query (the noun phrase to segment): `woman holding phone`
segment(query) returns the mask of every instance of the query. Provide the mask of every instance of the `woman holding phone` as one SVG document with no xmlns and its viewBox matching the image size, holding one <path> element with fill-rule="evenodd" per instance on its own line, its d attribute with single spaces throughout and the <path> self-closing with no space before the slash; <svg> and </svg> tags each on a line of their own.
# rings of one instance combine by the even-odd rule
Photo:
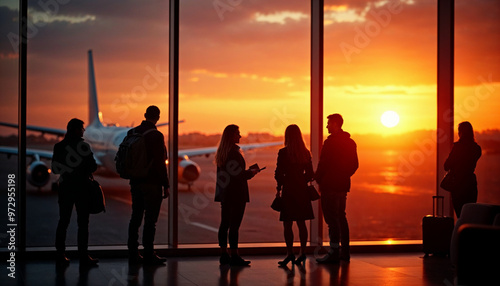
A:
<svg viewBox="0 0 500 286">
<path fill-rule="evenodd" d="M 218 239 L 221 250 L 220 265 L 228 264 L 236 266 L 247 266 L 251 263 L 241 258 L 238 253 L 238 244 L 239 228 L 241 224 L 247 202 L 249 202 L 249 195 L 248 180 L 252 178 L 260 171 L 258 167 L 246 170 L 246 164 L 244 158 L 238 145 L 241 137 L 238 125 L 231 125 L 227 126 L 224 130 L 215 156 L 217 167 L 217 179 L 215 201 L 221 203 L 221 221 L 218 233 Z M 229 237 L 230 253 L 227 248 L 228 237 Z"/>
</svg>

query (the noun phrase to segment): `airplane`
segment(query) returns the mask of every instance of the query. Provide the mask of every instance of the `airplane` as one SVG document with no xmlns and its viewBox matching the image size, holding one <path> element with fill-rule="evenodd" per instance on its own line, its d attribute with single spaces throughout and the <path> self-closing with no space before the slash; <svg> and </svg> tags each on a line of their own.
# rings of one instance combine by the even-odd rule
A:
<svg viewBox="0 0 500 286">
<path fill-rule="evenodd" d="M 119 177 L 115 165 L 115 156 L 120 144 L 131 127 L 122 127 L 114 125 L 103 125 L 102 120 L 102 114 L 99 110 L 98 104 L 92 52 L 92 50 L 88 50 L 89 112 L 89 123 L 84 134 L 84 140 L 89 143 L 93 152 L 98 168 L 94 174 L 106 177 Z M 217 147 L 202 148 L 179 150 L 178 155 L 178 183 L 187 184 L 189 189 L 199 177 L 201 170 L 198 164 L 190 159 L 190 157 L 201 156 L 207 156 L 216 152 Z M 27 149 L 25 154 L 33 159 L 27 169 L 27 179 L 30 184 L 40 189 L 49 183 L 51 171 L 47 165 L 42 159 L 52 160 L 52 151 L 43 150 Z M 27 130 L 60 136 L 64 136 L 67 130 L 31 125 L 27 125 Z M 242 150 L 247 150 L 279 145 L 283 142 L 268 142 L 266 143 L 242 144 L 239 145 Z M 0 154 L 15 155 L 19 154 L 17 148 L 0 146 Z M 0 126 L 17 128 L 18 125 L 4 122 L 0 122 Z M 161 123 L 156 127 L 166 125 L 169 123 Z M 57 185 L 52 185 L 53 190 Z"/>
</svg>

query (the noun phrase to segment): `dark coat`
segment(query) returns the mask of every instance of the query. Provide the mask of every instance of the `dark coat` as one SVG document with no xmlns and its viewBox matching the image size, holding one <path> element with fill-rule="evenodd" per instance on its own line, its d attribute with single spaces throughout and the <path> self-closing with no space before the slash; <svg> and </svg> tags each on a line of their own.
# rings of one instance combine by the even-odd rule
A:
<svg viewBox="0 0 500 286">
<path fill-rule="evenodd" d="M 317 170 L 315 176 L 315 180 L 319 183 L 321 193 L 345 193 L 349 192 L 351 183 L 350 178 L 359 167 L 356 143 L 350 138 L 350 134 L 341 130 L 339 133 L 332 134 L 325 140 L 322 148 Z"/>
<path fill-rule="evenodd" d="M 457 190 L 452 190 L 451 193 L 465 193 L 465 192 L 477 190 L 477 181 L 474 173 L 478 159 L 481 157 L 482 151 L 480 146 L 476 142 L 459 140 L 460 141 L 455 142 L 449 155 L 444 164 L 444 170 L 452 172 L 457 180 Z"/>
<path fill-rule="evenodd" d="M 143 179 L 131 179 L 129 184 L 137 184 L 144 183 L 157 184 L 167 188 L 169 187 L 168 175 L 166 165 L 167 155 L 167 151 L 164 140 L 163 134 L 159 131 L 157 129 L 154 123 L 144 120 L 140 125 L 128 131 L 128 135 L 132 134 L 134 131 L 142 134 L 151 129 L 157 130 L 146 134 L 144 138 L 146 143 L 148 161 L 152 161 L 152 164 L 147 176 Z"/>
<path fill-rule="evenodd" d="M 250 170 L 246 170 L 246 164 L 239 147 L 235 144 L 229 153 L 226 162 L 224 166 L 217 166 L 217 177 L 215 201 L 223 203 L 240 202 L 249 202 L 249 190 L 247 181 L 255 175 Z"/>
<path fill-rule="evenodd" d="M 92 173 L 98 168 L 90 146 L 80 137 L 65 136 L 63 140 L 55 144 L 53 152 L 51 167 L 53 173 L 60 174 L 59 182 L 64 185 L 69 184 L 77 186 L 87 182 Z"/>
<path fill-rule="evenodd" d="M 282 198 L 283 202 L 282 209 L 280 213 L 280 221 L 292 221 L 313 219 L 314 215 L 311 202 L 307 188 L 307 183 L 312 180 L 314 175 L 311 158 L 305 163 L 298 163 L 292 162 L 290 157 L 287 151 L 287 147 L 279 149 L 277 163 L 275 174 L 275 178 L 277 182 L 278 188 L 282 189 Z"/>
</svg>

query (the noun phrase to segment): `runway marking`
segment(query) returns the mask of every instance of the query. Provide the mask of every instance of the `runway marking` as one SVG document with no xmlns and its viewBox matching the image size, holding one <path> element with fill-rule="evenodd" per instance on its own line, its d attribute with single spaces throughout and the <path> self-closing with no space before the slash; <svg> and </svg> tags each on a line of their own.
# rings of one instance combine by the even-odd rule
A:
<svg viewBox="0 0 500 286">
<path fill-rule="evenodd" d="M 218 233 L 218 229 L 201 223 L 195 222 L 190 222 L 191 225 L 197 226 L 204 229 L 214 232 Z"/>
<path fill-rule="evenodd" d="M 120 202 L 125 203 L 129 205 L 131 205 L 131 201 L 129 200 L 127 200 L 123 198 L 114 196 L 111 196 L 108 198 L 113 199 Z"/>
<path fill-rule="evenodd" d="M 217 233 L 218 233 L 218 228 L 215 228 L 211 226 L 196 222 L 189 222 L 189 224 L 197 227 Z M 131 201 L 123 198 L 114 196 L 110 196 L 109 198 L 126 204 L 131 205 Z M 168 215 L 169 214 L 161 212 L 163 213 L 160 213 L 160 216 L 168 217 Z"/>
</svg>

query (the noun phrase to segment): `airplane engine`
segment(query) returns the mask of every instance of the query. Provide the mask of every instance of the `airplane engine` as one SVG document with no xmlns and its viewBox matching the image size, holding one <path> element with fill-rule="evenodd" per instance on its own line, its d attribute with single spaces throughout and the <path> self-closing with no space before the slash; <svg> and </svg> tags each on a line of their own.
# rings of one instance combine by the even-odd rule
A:
<svg viewBox="0 0 500 286">
<path fill-rule="evenodd" d="M 49 182 L 50 178 L 50 170 L 44 162 L 40 161 L 35 161 L 27 167 L 27 178 L 28 182 L 34 186 L 38 187 L 42 187 L 44 186 Z"/>
<path fill-rule="evenodd" d="M 189 184 L 197 180 L 200 174 L 201 170 L 198 164 L 193 161 L 192 161 L 186 157 L 182 158 L 179 158 L 178 171 L 178 178 L 179 182 Z"/>
</svg>

